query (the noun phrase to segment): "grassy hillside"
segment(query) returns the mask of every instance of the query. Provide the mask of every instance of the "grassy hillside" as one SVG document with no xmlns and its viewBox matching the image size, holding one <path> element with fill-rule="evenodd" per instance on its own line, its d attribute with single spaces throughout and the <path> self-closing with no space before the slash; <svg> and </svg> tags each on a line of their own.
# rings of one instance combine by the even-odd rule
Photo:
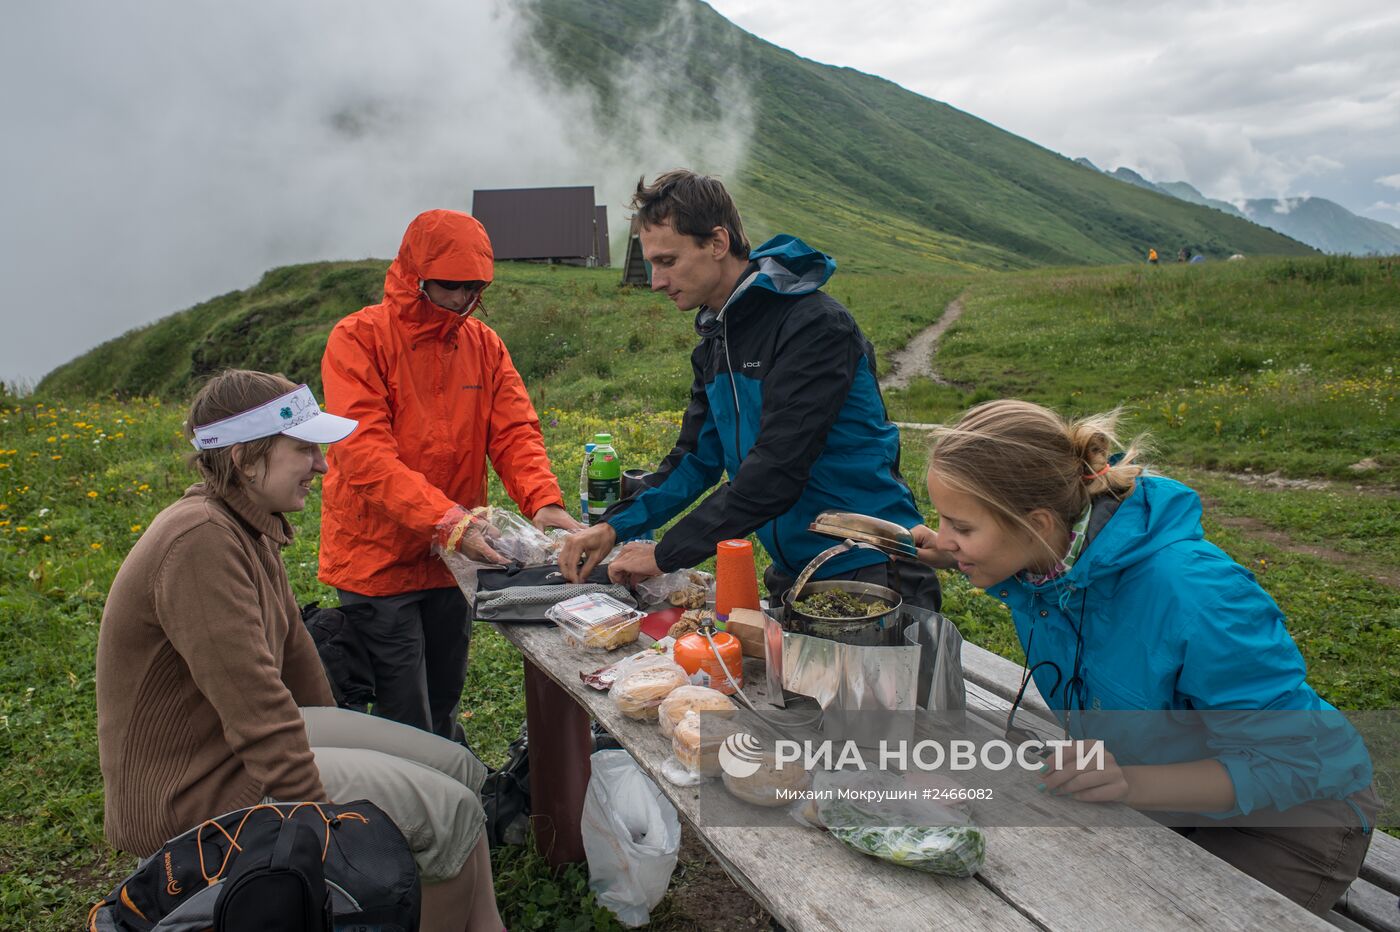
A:
<svg viewBox="0 0 1400 932">
<path fill-rule="evenodd" d="M 923 380 L 886 399 L 895 415 L 906 421 L 936 421 L 952 416 L 970 402 L 1005 396 L 1022 397 L 1078 413 L 1125 406 L 1129 430 L 1150 430 L 1161 455 L 1173 462 L 1234 470 L 1279 471 L 1292 476 L 1326 476 L 1362 483 L 1400 485 L 1400 287 L 1400 262 L 1331 257 L 1324 259 L 1060 270 L 987 276 L 975 280 L 964 297 L 966 313 L 944 337 L 938 353 L 939 373 L 960 387 L 942 386 Z M 1365 459 L 1375 467 L 1359 471 L 1351 468 Z"/>
<path fill-rule="evenodd" d="M 692 314 L 678 311 L 663 297 L 641 289 L 619 287 L 617 271 L 501 262 L 480 316 L 503 336 L 538 405 L 622 413 L 684 408 L 689 384 L 689 353 L 696 341 Z M 320 390 L 319 364 L 328 332 L 338 319 L 382 298 L 386 261 L 297 265 L 273 270 L 251 289 L 226 294 L 112 340 L 50 373 L 39 385 L 40 393 L 71 398 L 107 395 L 185 397 L 203 376 L 229 366 L 281 371 Z M 966 275 L 855 276 L 839 272 L 828 290 L 849 305 L 876 346 L 888 354 L 937 316 L 968 279 Z"/>
<path fill-rule="evenodd" d="M 1313 250 L 1267 229 L 1151 191 L 1135 189 L 947 105 L 912 93 L 884 79 L 806 60 L 742 31 L 697 0 L 680 0 L 687 17 L 677 20 L 673 5 L 631 0 L 533 0 L 528 7 L 533 17 L 537 61 L 564 83 L 589 85 L 603 102 L 600 116 L 624 129 L 630 116 L 621 100 L 640 99 L 663 120 L 682 121 L 689 114 L 716 115 L 718 78 L 737 69 L 756 112 L 749 158 L 738 178 L 743 209 L 762 231 L 795 231 L 859 271 L 926 269 L 931 265 L 1004 269 L 1047 264 L 1091 264 L 1140 259 L 1150 245 L 1173 251 L 1184 245 L 1209 255 L 1307 254 Z M 659 81 L 656 88 L 617 87 L 639 56 L 659 54 L 683 79 Z M 678 21 L 686 23 L 693 41 L 676 34 Z"/>
</svg>

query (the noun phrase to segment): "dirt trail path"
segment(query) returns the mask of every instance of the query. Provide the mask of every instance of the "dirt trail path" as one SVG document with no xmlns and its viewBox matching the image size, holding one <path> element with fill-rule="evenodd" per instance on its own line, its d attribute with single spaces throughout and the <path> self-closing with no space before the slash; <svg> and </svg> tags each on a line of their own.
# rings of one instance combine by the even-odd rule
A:
<svg viewBox="0 0 1400 932">
<path fill-rule="evenodd" d="M 1318 545 L 1299 542 L 1286 533 L 1274 528 L 1255 518 L 1225 513 L 1219 503 L 1202 494 L 1202 504 L 1211 518 L 1224 526 L 1238 531 L 1253 539 L 1260 540 L 1287 552 L 1313 557 L 1344 569 L 1370 578 L 1388 587 L 1400 589 L 1400 569 L 1357 555 Z"/>
<path fill-rule="evenodd" d="M 906 388 L 914 377 L 924 377 L 943 385 L 955 385 L 941 376 L 933 364 L 933 359 L 939 339 L 948 328 L 959 319 L 964 310 L 962 294 L 949 303 L 936 323 L 917 334 L 906 347 L 894 354 L 891 360 L 890 372 L 879 382 L 882 392 Z"/>
</svg>

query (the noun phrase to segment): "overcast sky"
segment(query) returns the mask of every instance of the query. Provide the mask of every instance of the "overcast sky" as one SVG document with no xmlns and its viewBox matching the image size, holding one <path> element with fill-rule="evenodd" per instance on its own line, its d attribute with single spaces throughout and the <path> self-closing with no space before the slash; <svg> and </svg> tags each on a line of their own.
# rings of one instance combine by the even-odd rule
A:
<svg viewBox="0 0 1400 932">
<path fill-rule="evenodd" d="M 1210 0 L 1146 5 L 1110 0 L 978 0 L 969 4 L 894 0 L 864 5 L 840 0 L 711 0 L 712 6 L 744 29 L 808 58 L 877 74 L 1071 157 L 1085 156 L 1105 170 L 1127 165 L 1155 181 L 1187 180 L 1208 195 L 1230 200 L 1242 197 L 1323 196 L 1372 218 L 1400 225 L 1400 4 L 1391 0 Z"/>
<path fill-rule="evenodd" d="M 741 162 L 752 123 L 740 75 L 724 84 L 723 125 L 656 126 L 656 86 L 677 79 L 663 64 L 669 48 L 689 40 L 686 17 L 673 15 L 647 46 L 649 54 L 616 69 L 616 85 L 637 96 L 621 109 L 636 121 L 623 133 L 601 132 L 588 117 L 591 100 L 548 85 L 516 60 L 519 25 L 501 0 L 404 0 L 390 5 L 337 0 L 139 0 L 48 0 L 8 5 L 0 43 L 0 119 L 7 141 L 0 148 L 0 380 L 32 382 L 56 365 L 122 332 L 231 289 L 249 287 L 271 266 L 328 258 L 392 257 L 408 219 L 429 206 L 468 208 L 473 188 L 594 183 L 616 226 L 629 185 L 639 174 L 682 163 L 727 175 Z M 1177 7 L 1035 0 L 984 0 L 963 4 L 813 0 L 715 0 L 715 8 L 755 34 L 814 59 L 880 74 L 1067 155 L 1088 157 L 1105 169 L 1127 164 L 1156 180 L 1186 180 L 1217 198 L 1319 194 L 1377 219 L 1400 223 L 1400 5 L 1393 2 L 1197 2 Z"/>
</svg>

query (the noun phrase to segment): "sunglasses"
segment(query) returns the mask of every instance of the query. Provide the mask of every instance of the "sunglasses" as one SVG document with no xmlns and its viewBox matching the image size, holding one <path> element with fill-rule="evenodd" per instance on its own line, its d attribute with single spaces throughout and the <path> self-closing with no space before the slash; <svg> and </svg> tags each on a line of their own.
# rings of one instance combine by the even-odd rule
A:
<svg viewBox="0 0 1400 932">
<path fill-rule="evenodd" d="M 479 293 L 485 289 L 489 283 L 481 281 L 462 281 L 428 280 L 431 283 L 444 290 L 450 291 L 465 290 L 472 293 Z"/>
</svg>

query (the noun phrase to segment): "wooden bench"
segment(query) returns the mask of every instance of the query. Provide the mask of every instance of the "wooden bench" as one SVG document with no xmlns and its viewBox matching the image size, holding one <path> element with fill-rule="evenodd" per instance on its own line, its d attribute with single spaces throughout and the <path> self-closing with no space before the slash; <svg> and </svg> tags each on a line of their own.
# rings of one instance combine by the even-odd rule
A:
<svg viewBox="0 0 1400 932">
<path fill-rule="evenodd" d="M 1329 924 L 1181 837 L 1143 817 L 1140 831 L 1105 830 L 1090 827 L 1020 829 L 984 827 L 988 857 L 979 875 L 965 880 L 927 875 L 858 854 L 818 830 L 797 826 L 774 828 L 706 826 L 700 818 L 697 788 L 673 786 L 660 773 L 672 750 L 655 725 L 622 717 L 606 694 L 584 686 L 578 675 L 619 659 L 616 655 L 567 647 L 552 626 L 498 625 L 498 630 L 522 651 L 527 667 L 527 704 L 534 749 L 536 723 L 547 729 L 582 711 L 598 721 L 631 753 L 731 877 L 787 929 L 1203 929 L 1236 928 L 1330 929 Z M 1005 677 L 988 652 L 966 645 L 970 703 L 1006 714 Z M 579 813 L 560 800 L 582 799 L 580 788 L 542 787 L 534 797 L 536 812 L 548 808 L 557 827 L 577 825 Z M 745 691 L 756 704 L 765 702 L 756 664 Z M 1019 667 L 998 659 L 1019 683 Z M 587 780 L 586 768 L 578 768 L 579 781 Z"/>
<path fill-rule="evenodd" d="M 1361 874 L 1328 917 L 1333 926 L 1348 930 L 1374 930 L 1378 932 L 1400 932 L 1400 840 L 1381 831 L 1375 831 Z M 974 687 L 1010 702 L 1014 699 L 1022 681 L 1022 667 L 998 655 L 967 642 L 963 649 L 963 668 L 970 689 Z M 1032 681 L 1027 688 L 1021 707 L 1032 712 L 1048 713 L 1048 708 Z"/>
</svg>

